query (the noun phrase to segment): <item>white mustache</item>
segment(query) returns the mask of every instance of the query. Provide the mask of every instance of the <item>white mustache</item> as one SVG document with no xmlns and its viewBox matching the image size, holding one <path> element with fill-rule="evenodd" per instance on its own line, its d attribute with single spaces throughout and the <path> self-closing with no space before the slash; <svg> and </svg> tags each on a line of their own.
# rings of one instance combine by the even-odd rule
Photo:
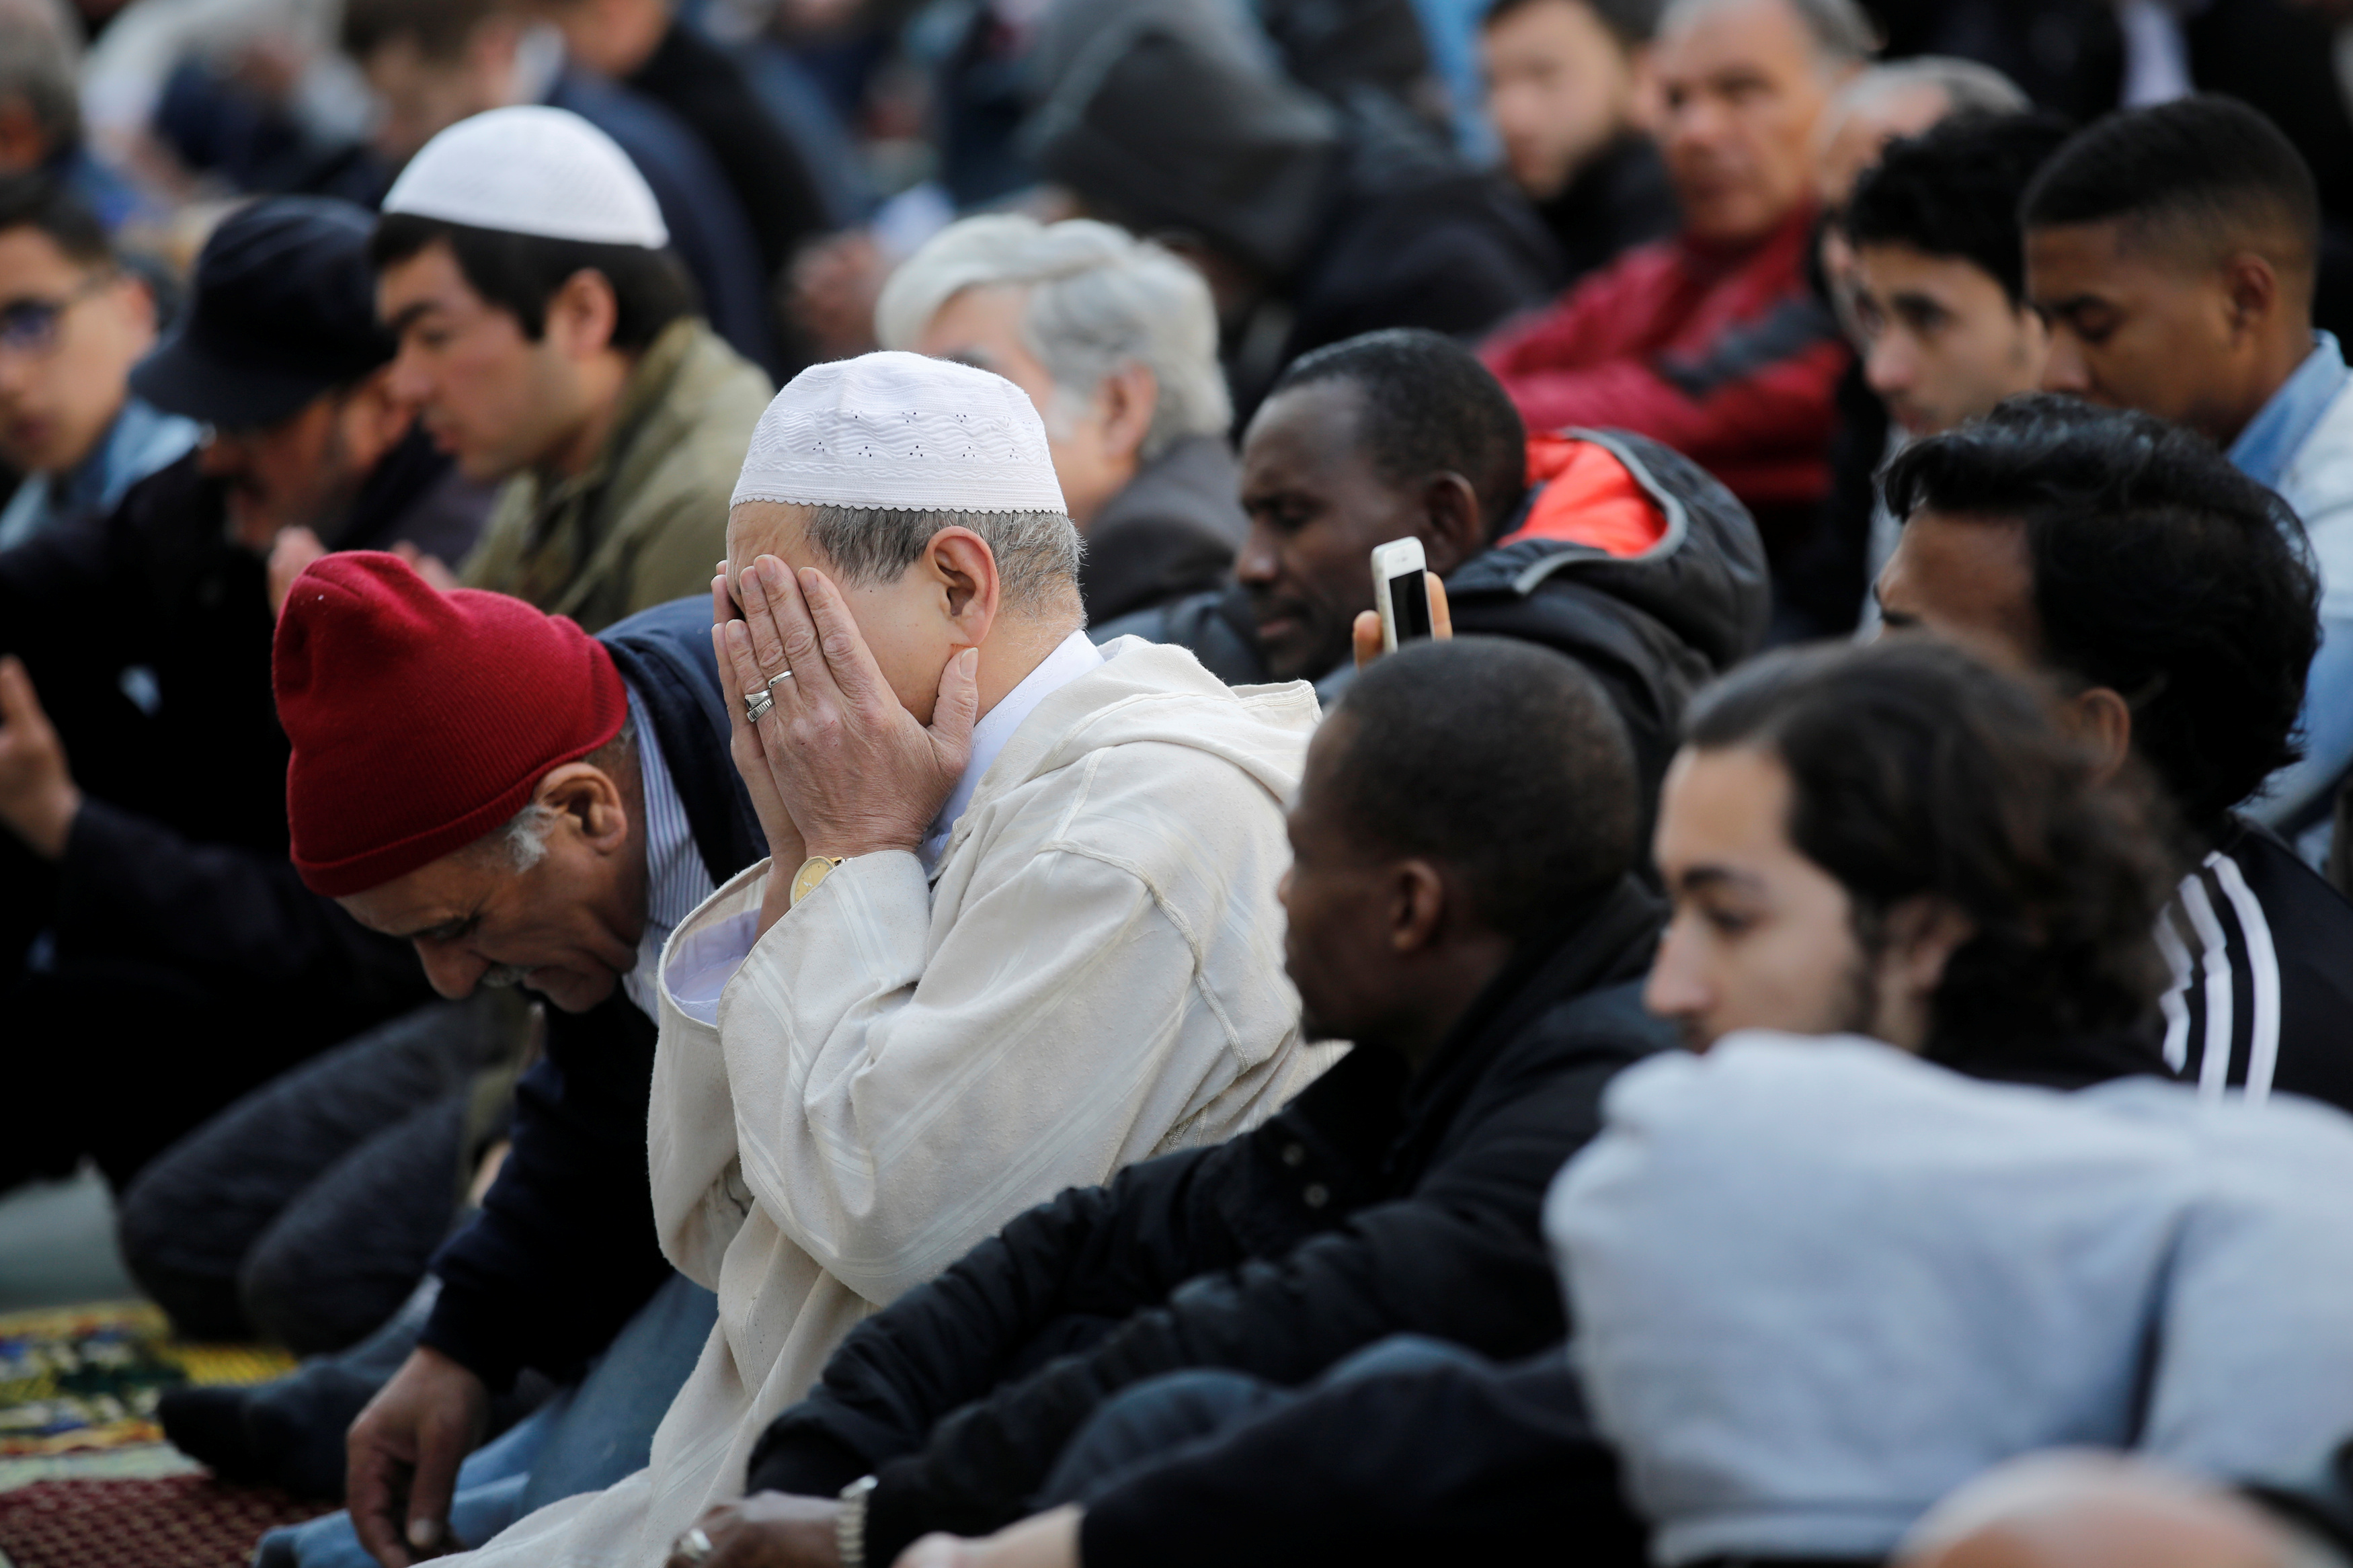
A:
<svg viewBox="0 0 2353 1568">
<path fill-rule="evenodd" d="M 480 978 L 479 984 L 501 988 L 512 987 L 523 983 L 529 971 L 514 965 L 500 964 L 487 969 Z"/>
</svg>

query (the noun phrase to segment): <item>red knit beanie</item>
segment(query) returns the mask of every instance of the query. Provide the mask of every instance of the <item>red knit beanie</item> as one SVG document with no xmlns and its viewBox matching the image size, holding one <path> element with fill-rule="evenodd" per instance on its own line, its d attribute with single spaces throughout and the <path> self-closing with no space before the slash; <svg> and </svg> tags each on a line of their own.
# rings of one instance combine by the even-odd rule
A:
<svg viewBox="0 0 2353 1568">
<path fill-rule="evenodd" d="M 330 898 L 358 893 L 396 879 L 483 837 L 516 815 L 549 770 L 592 752 L 617 733 L 627 714 L 627 690 L 607 650 L 573 623 L 502 595 L 470 590 L 438 591 L 392 553 L 353 552 L 322 555 L 295 580 L 275 630 L 273 677 L 279 716 L 292 746 L 287 786 L 292 859 L 307 887 Z"/>
</svg>

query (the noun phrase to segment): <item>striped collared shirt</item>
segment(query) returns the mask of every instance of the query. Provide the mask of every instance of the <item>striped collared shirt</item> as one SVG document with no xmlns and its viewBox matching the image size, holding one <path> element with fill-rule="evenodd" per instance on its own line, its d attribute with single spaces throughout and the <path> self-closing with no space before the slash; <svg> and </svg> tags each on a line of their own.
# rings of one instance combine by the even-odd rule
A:
<svg viewBox="0 0 2353 1568">
<path fill-rule="evenodd" d="M 660 953 L 674 928 L 715 890 L 694 840 L 685 806 L 673 784 L 650 718 L 634 688 L 628 693 L 629 714 L 641 770 L 648 896 L 647 924 L 638 947 L 638 964 L 621 982 L 628 995 L 649 1018 L 659 1020 L 657 979 Z"/>
</svg>

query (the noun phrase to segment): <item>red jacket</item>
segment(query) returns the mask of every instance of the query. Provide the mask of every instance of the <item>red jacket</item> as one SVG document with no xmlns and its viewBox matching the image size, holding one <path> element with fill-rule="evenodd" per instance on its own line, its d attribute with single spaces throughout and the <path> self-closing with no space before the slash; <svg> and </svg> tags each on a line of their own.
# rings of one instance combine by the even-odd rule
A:
<svg viewBox="0 0 2353 1568">
<path fill-rule="evenodd" d="M 1834 389 L 1850 351 L 1806 279 L 1813 214 L 1801 209 L 1757 246 L 1734 252 L 1705 248 L 1683 237 L 1641 247 L 1577 285 L 1547 311 L 1499 332 L 1481 351 L 1534 430 L 1606 426 L 1636 431 L 1672 447 L 1712 472 L 1750 509 L 1778 553 L 1782 520 L 1808 519 L 1829 487 Z"/>
</svg>

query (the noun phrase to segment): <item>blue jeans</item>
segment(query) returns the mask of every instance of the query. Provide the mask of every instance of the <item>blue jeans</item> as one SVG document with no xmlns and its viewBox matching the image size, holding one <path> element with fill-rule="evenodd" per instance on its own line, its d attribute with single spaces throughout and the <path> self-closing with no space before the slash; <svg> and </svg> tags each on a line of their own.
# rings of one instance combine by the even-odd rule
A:
<svg viewBox="0 0 2353 1568">
<path fill-rule="evenodd" d="M 698 1360 L 717 1317 L 714 1294 L 674 1274 L 625 1326 L 581 1384 L 556 1395 L 508 1432 L 469 1457 L 459 1469 L 449 1521 L 454 1538 L 467 1548 L 479 1547 L 526 1514 L 564 1498 L 607 1488 L 647 1466 L 655 1430 Z M 264 1535 L 253 1568 L 376 1568 L 344 1511 Z"/>
<path fill-rule="evenodd" d="M 1088 1500 L 1181 1449 L 1211 1444 L 1262 1413 L 1288 1405 L 1314 1388 L 1380 1375 L 1419 1371 L 1452 1363 L 1483 1367 L 1483 1358 L 1458 1346 L 1417 1335 L 1397 1335 L 1378 1342 L 1335 1363 L 1306 1389 L 1286 1388 L 1241 1373 L 1205 1368 L 1169 1373 L 1137 1384 L 1107 1400 L 1065 1447 L 1039 1497 L 1039 1508 Z"/>
</svg>

